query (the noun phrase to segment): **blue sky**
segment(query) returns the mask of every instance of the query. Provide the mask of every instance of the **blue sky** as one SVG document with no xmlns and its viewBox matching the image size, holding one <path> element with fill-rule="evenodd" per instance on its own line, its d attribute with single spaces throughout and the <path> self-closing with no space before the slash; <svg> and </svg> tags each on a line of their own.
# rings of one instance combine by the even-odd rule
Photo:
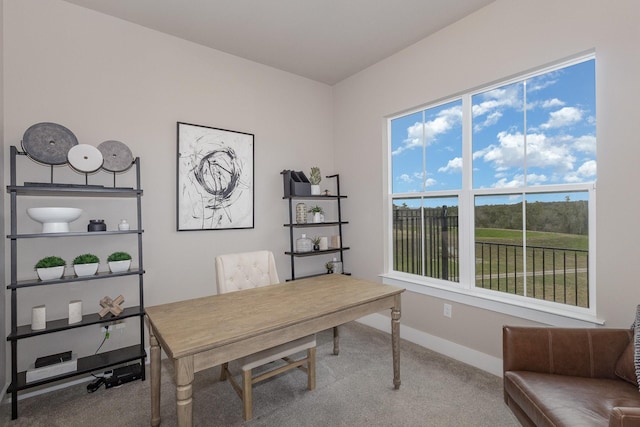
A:
<svg viewBox="0 0 640 427">
<path fill-rule="evenodd" d="M 593 182 L 596 178 L 595 85 L 595 60 L 592 59 L 519 82 L 472 95 L 473 127 L 473 188 L 521 188 L 526 181 L 528 186 Z M 455 101 L 391 120 L 391 141 L 393 193 L 409 193 L 434 190 L 457 190 L 462 188 L 462 100 Z"/>
</svg>

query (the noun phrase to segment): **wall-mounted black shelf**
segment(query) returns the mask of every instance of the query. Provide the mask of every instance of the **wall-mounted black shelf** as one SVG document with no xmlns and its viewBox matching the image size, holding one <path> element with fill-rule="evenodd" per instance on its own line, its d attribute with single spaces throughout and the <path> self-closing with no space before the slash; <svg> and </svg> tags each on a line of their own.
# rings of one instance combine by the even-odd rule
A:
<svg viewBox="0 0 640 427">
<path fill-rule="evenodd" d="M 344 251 L 349 250 L 349 247 L 342 246 L 343 238 L 342 226 L 350 222 L 342 220 L 341 201 L 348 197 L 340 193 L 340 185 L 339 174 L 326 176 L 326 178 L 335 179 L 336 185 L 336 194 L 327 196 L 323 195 L 306 195 L 302 196 L 292 195 L 285 195 L 283 199 L 288 200 L 289 216 L 289 223 L 283 225 L 289 229 L 290 250 L 284 253 L 290 257 L 291 271 L 291 280 L 302 278 L 302 276 L 296 276 L 295 266 L 296 258 L 303 258 L 334 253 L 339 253 L 339 259 L 342 263 L 344 272 Z M 338 233 L 340 240 L 340 247 L 332 247 L 328 249 L 308 252 L 299 252 L 295 251 L 295 242 L 294 229 L 317 228 L 319 227 L 337 227 Z M 292 202 L 294 201 L 304 200 L 327 201 L 337 203 L 337 221 L 298 223 L 294 221 L 295 217 L 295 207 Z M 304 275 L 303 277 L 313 277 L 321 274 Z"/>
</svg>

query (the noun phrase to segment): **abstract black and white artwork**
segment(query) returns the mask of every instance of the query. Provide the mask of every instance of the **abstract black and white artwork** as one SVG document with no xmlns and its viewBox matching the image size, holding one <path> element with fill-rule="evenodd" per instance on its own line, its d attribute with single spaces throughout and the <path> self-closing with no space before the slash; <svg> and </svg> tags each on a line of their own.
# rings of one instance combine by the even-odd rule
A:
<svg viewBox="0 0 640 427">
<path fill-rule="evenodd" d="M 177 231 L 196 230 L 241 229 L 254 228 L 254 135 L 247 133 L 179 122 L 177 126 L 178 141 L 177 190 Z"/>
</svg>

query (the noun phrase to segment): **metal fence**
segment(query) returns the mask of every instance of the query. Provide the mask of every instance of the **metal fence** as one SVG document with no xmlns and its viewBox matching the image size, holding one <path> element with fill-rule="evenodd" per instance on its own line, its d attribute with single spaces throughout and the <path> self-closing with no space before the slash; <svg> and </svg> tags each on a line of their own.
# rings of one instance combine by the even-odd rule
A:
<svg viewBox="0 0 640 427">
<path fill-rule="evenodd" d="M 400 271 L 457 282 L 459 281 L 459 262 L 458 215 L 449 215 L 447 206 L 440 208 L 424 208 L 424 219 L 422 218 L 420 209 L 397 209 L 393 211 L 393 228 L 394 250 L 393 264 L 396 271 Z"/>
<path fill-rule="evenodd" d="M 582 307 L 589 307 L 588 258 L 588 251 L 584 250 L 531 246 L 514 245 L 491 242 L 475 242 L 476 267 L 476 287 L 483 288 Z M 458 216 L 449 214 L 447 206 L 440 208 L 427 208 L 423 209 L 399 208 L 393 210 L 393 270 L 456 282 L 459 282 L 459 253 Z"/>
</svg>

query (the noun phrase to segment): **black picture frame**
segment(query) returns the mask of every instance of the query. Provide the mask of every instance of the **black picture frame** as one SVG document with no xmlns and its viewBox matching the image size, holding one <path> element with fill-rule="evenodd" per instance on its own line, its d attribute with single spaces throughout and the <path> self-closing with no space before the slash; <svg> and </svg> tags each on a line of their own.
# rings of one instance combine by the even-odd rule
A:
<svg viewBox="0 0 640 427">
<path fill-rule="evenodd" d="M 244 229 L 254 229 L 255 174 L 254 169 L 254 134 L 182 122 L 177 122 L 177 231 L 204 230 Z"/>
</svg>

